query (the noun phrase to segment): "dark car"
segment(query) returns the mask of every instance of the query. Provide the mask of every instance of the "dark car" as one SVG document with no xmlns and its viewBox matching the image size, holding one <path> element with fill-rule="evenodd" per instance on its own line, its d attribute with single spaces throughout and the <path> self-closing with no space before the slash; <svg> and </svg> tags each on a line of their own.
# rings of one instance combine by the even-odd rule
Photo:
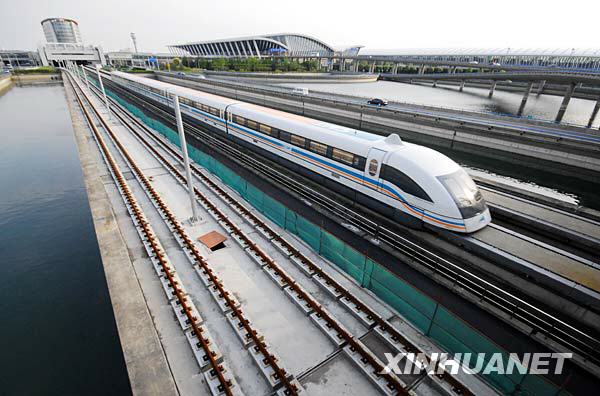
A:
<svg viewBox="0 0 600 396">
<path fill-rule="evenodd" d="M 367 101 L 368 104 L 380 106 L 384 106 L 388 105 L 388 101 L 383 99 L 377 98 L 373 98 Z"/>
</svg>

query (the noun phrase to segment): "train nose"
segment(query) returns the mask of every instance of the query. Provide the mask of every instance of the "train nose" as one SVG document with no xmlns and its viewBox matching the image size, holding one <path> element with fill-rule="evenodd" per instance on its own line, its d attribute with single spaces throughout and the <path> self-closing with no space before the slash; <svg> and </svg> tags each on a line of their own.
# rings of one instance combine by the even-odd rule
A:
<svg viewBox="0 0 600 396">
<path fill-rule="evenodd" d="M 491 215 L 488 207 L 481 213 L 473 217 L 464 220 L 465 222 L 465 233 L 471 233 L 477 231 L 483 228 L 488 225 L 491 221 Z"/>
</svg>

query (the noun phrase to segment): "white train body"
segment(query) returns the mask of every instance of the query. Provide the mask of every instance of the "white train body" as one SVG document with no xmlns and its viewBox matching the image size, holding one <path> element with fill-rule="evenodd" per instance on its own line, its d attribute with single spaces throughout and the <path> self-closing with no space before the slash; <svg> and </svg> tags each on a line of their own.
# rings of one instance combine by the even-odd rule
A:
<svg viewBox="0 0 600 396">
<path fill-rule="evenodd" d="M 474 182 L 458 164 L 437 151 L 421 146 L 404 142 L 396 134 L 385 137 L 272 109 L 120 72 L 112 72 L 114 81 L 150 98 L 172 107 L 171 94 L 179 95 L 182 112 L 221 132 L 233 135 L 261 152 L 266 152 L 328 179 L 351 190 L 378 202 L 377 207 L 383 205 L 396 209 L 406 215 L 434 226 L 462 233 L 474 232 L 486 226 L 491 220 L 490 212 Z"/>
</svg>

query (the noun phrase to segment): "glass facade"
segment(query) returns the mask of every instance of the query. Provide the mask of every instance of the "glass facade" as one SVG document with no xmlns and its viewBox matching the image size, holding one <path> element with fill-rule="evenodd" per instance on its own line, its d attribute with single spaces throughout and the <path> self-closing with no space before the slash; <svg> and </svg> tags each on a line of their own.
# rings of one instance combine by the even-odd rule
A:
<svg viewBox="0 0 600 396">
<path fill-rule="evenodd" d="M 275 35 L 258 36 L 215 41 L 211 42 L 203 42 L 175 45 L 169 47 L 171 51 L 180 55 L 188 55 L 214 57 L 232 57 L 241 58 L 245 57 L 276 56 L 286 55 L 291 56 L 331 56 L 334 52 L 333 48 L 326 44 L 312 37 L 296 34 L 277 34 Z"/>
<path fill-rule="evenodd" d="M 77 22 L 71 19 L 57 18 L 50 18 L 41 22 L 46 40 L 49 43 L 66 43 L 81 44 L 81 37 Z"/>
</svg>

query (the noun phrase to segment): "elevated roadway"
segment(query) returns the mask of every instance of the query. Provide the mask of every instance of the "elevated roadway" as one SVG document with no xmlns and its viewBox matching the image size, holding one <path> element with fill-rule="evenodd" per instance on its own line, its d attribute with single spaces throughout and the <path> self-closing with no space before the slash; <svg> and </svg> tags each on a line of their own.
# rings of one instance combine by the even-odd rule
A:
<svg viewBox="0 0 600 396">
<path fill-rule="evenodd" d="M 581 73 L 557 72 L 544 70 L 530 71 L 515 71 L 511 70 L 491 73 L 489 72 L 467 73 L 441 73 L 419 74 L 405 74 L 383 73 L 379 75 L 388 79 L 404 80 L 413 79 L 457 80 L 465 79 L 474 80 L 478 79 L 483 80 L 493 80 L 497 81 L 501 80 L 524 81 L 538 81 L 543 80 L 550 82 L 565 84 L 587 84 L 596 86 L 600 86 L 600 74 L 592 73 Z"/>
</svg>

